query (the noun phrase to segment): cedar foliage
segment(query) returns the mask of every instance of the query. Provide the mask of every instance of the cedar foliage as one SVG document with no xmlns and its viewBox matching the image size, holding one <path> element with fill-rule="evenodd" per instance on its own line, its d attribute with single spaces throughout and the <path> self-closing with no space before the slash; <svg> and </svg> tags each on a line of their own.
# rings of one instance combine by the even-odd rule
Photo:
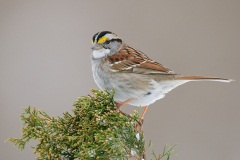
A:
<svg viewBox="0 0 240 160">
<path fill-rule="evenodd" d="M 34 153 L 38 155 L 37 160 L 45 160 L 47 159 L 52 160 L 57 159 L 64 160 L 68 159 L 69 160 L 89 160 L 93 159 L 108 160 L 134 159 L 139 160 L 146 159 L 145 154 L 150 145 L 147 148 L 145 145 L 144 134 L 141 127 L 140 131 L 136 126 L 140 124 L 141 120 L 139 116 L 138 112 L 134 111 L 133 115 L 127 115 L 117 110 L 114 101 L 114 92 L 92 90 L 93 95 L 84 96 L 77 99 L 73 106 L 76 107 L 71 111 L 73 113 L 65 112 L 62 117 L 57 117 L 49 116 L 46 112 L 37 110 L 36 108 L 26 107 L 21 116 L 21 120 L 23 121 L 22 134 L 22 138 L 11 138 L 7 141 L 13 142 L 20 150 L 24 149 L 26 143 L 31 139 L 38 140 L 39 143 L 34 147 Z M 159 160 L 164 157 L 168 160 L 172 151 L 175 146 L 166 148 L 165 146 L 163 153 L 157 156 L 153 153 L 155 159 Z"/>
</svg>

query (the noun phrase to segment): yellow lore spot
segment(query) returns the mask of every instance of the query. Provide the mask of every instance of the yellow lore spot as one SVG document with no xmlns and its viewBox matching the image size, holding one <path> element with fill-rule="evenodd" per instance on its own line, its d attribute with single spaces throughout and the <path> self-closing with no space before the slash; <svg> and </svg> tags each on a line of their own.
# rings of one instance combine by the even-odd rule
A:
<svg viewBox="0 0 240 160">
<path fill-rule="evenodd" d="M 104 37 L 99 38 L 98 43 L 102 43 L 106 41 L 108 38 L 106 36 L 102 36 Z"/>
</svg>

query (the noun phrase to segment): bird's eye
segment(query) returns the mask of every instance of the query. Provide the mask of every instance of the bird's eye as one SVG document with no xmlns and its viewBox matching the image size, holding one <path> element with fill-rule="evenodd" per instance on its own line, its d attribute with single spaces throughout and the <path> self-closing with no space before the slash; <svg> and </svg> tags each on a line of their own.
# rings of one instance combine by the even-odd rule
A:
<svg viewBox="0 0 240 160">
<path fill-rule="evenodd" d="M 107 44 L 111 43 L 110 42 L 110 40 L 108 40 L 104 43 Z"/>
</svg>

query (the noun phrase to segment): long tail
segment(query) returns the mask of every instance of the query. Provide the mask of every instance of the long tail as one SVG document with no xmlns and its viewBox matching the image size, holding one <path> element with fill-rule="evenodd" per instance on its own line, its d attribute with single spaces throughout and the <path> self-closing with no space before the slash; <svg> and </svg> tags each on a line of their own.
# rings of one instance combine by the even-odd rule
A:
<svg viewBox="0 0 240 160">
<path fill-rule="evenodd" d="M 232 79 L 228 79 L 216 77 L 206 76 L 179 76 L 181 77 L 176 77 L 175 80 L 185 80 L 189 81 L 187 80 L 192 81 L 201 81 L 205 80 L 210 81 L 214 81 L 225 82 L 229 82 L 233 81 Z"/>
</svg>

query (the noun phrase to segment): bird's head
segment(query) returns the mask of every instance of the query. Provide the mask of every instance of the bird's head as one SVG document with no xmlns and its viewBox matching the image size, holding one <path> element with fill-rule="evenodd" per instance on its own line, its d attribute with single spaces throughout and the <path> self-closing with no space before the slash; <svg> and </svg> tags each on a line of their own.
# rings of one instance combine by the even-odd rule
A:
<svg viewBox="0 0 240 160">
<path fill-rule="evenodd" d="M 109 31 L 103 31 L 95 34 L 92 39 L 92 47 L 91 47 L 93 51 L 93 58 L 97 59 L 106 57 L 112 55 L 113 55 L 119 51 L 121 49 L 122 45 L 122 40 L 115 34 Z"/>
</svg>

